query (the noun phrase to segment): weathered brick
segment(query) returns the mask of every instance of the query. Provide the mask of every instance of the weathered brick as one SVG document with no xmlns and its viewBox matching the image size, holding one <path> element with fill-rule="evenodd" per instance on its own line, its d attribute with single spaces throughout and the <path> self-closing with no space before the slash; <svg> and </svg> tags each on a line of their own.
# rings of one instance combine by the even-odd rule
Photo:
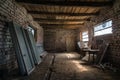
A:
<svg viewBox="0 0 120 80">
<path fill-rule="evenodd" d="M 25 27 L 29 25 L 33 26 L 33 27 L 38 29 L 38 33 L 41 29 L 41 27 L 37 22 L 36 23 L 33 19 L 31 15 L 27 13 L 26 9 L 16 3 L 15 0 L 0 0 L 0 70 L 4 69 L 3 68 L 7 70 L 9 71 L 7 72 L 14 70 L 16 67 L 17 69 L 17 62 L 15 52 L 14 46 L 12 42 L 12 37 L 11 39 L 10 33 L 7 26 L 5 22 L 11 21 L 16 22 L 16 23 L 22 25 L 20 26 Z"/>
<path fill-rule="evenodd" d="M 90 42 L 91 42 L 93 37 L 94 37 L 93 30 L 94 32 L 93 28 L 94 26 L 106 20 L 111 19 L 112 21 L 112 29 L 113 29 L 112 31 L 113 33 L 109 35 L 105 35 L 96 37 L 96 39 L 104 39 L 105 41 L 110 43 L 110 46 L 109 57 L 106 58 L 109 58 L 110 62 L 114 64 L 115 65 L 120 65 L 119 60 L 120 62 L 120 1 L 117 0 L 114 5 L 113 7 L 108 7 L 101 9 L 99 16 L 92 17 L 90 22 L 86 22 L 85 25 L 90 34 L 89 35 Z M 82 29 L 81 27 L 80 29 Z"/>
<path fill-rule="evenodd" d="M 70 51 L 75 51 L 75 47 L 76 43 L 75 44 L 76 36 L 75 31 L 74 30 L 60 29 L 45 29 L 44 32 L 45 32 L 44 35 L 44 41 L 45 49 L 49 51 L 59 52 Z"/>
</svg>

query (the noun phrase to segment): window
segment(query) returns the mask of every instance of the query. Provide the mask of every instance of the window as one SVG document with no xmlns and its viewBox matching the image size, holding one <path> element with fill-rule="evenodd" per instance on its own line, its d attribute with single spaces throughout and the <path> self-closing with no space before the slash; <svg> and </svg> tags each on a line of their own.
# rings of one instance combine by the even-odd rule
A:
<svg viewBox="0 0 120 80">
<path fill-rule="evenodd" d="M 33 34 L 34 37 L 34 33 L 35 33 L 33 28 L 32 28 L 28 26 L 27 29 L 29 31 Z"/>
<path fill-rule="evenodd" d="M 82 33 L 82 35 L 83 47 L 86 48 L 88 47 L 88 39 L 89 41 L 88 36 L 88 31 L 86 31 Z"/>
<path fill-rule="evenodd" d="M 110 21 L 107 21 L 98 25 L 94 27 L 94 36 L 97 36 L 107 34 L 111 34 L 112 32 L 112 20 L 108 20 Z"/>
<path fill-rule="evenodd" d="M 82 34 L 82 41 L 88 41 L 88 31 L 84 32 Z"/>
</svg>

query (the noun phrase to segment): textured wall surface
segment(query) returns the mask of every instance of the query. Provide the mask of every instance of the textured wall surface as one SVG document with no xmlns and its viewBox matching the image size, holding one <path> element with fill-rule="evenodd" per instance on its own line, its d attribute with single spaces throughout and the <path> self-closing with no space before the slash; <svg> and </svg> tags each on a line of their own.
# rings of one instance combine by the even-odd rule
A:
<svg viewBox="0 0 120 80">
<path fill-rule="evenodd" d="M 60 52 L 69 51 L 67 52 L 74 51 L 75 51 L 76 39 L 76 35 L 74 30 L 59 29 L 48 29 L 44 30 L 44 44 L 45 50 L 49 51 Z"/>
<path fill-rule="evenodd" d="M 112 55 L 111 60 L 111 62 L 112 60 L 114 64 L 115 62 L 115 66 L 119 66 L 120 68 L 120 1 L 118 0 L 117 0 L 115 5 L 114 6 L 114 12 L 113 16 L 114 14 L 113 19 L 113 39 L 111 47 L 113 49 L 111 50 L 112 54 L 110 55 Z"/>
<path fill-rule="evenodd" d="M 4 72 L 5 74 L 17 68 L 17 62 L 15 53 L 14 46 L 12 40 L 11 35 L 9 31 L 9 29 L 6 23 L 1 21 L 0 22 L 0 74 L 2 75 Z"/>
<path fill-rule="evenodd" d="M 14 70 L 16 67 L 17 69 L 17 61 L 16 59 L 14 47 L 12 42 L 8 28 L 8 27 L 5 22 L 7 22 L 12 21 L 22 26 L 23 27 L 25 27 L 29 25 L 33 26 L 36 30 L 37 28 L 37 38 L 36 40 L 38 41 L 36 41 L 38 44 L 43 42 L 42 39 L 42 35 L 38 35 L 40 34 L 44 31 L 43 30 L 38 23 L 36 23 L 33 19 L 31 15 L 27 14 L 27 13 L 26 9 L 17 4 L 14 0 L 0 0 L 0 70 L 6 70 L 8 71 L 0 71 L 1 75 L 4 72 L 5 72 L 9 71 L 7 72 Z"/>
<path fill-rule="evenodd" d="M 4 15 L 6 18 L 5 20 L 8 21 L 13 21 L 25 27 L 25 26 L 29 24 L 33 24 L 35 26 L 33 27 L 38 27 L 38 24 L 34 22 L 32 16 L 28 14 L 27 13 L 26 9 L 22 7 L 16 3 L 15 4 L 14 0 L 0 0 L 0 14 Z"/>
<path fill-rule="evenodd" d="M 37 38 L 38 36 L 37 40 L 37 44 L 38 43 L 44 42 L 40 39 L 42 39 L 42 35 L 41 34 L 43 31 L 42 27 L 36 22 L 35 22 L 30 14 L 28 14 L 25 8 L 19 5 L 13 0 L 0 0 L 0 15 L 2 15 L 2 17 L 0 17 L 0 19 L 8 22 L 9 21 L 13 21 L 22 26 L 23 27 L 27 27 L 25 26 L 30 25 L 36 29 L 37 29 L 37 35 L 38 33 Z"/>
<path fill-rule="evenodd" d="M 109 35 L 104 35 L 96 37 L 96 39 L 102 39 L 106 41 L 108 43 L 110 43 L 109 55 L 108 53 L 109 56 L 105 58 L 109 58 L 109 61 L 114 65 L 118 67 L 120 67 L 120 61 L 119 63 L 120 59 L 120 1 L 116 0 L 116 1 L 113 6 L 114 7 L 107 7 L 102 9 L 100 13 L 100 15 L 96 16 L 91 18 L 91 22 L 86 22 L 85 25 L 88 29 L 89 33 L 89 39 L 91 43 L 93 37 L 94 37 L 93 27 L 96 25 L 109 19 L 112 20 L 112 29 L 113 29 L 112 31 L 113 33 Z"/>
</svg>

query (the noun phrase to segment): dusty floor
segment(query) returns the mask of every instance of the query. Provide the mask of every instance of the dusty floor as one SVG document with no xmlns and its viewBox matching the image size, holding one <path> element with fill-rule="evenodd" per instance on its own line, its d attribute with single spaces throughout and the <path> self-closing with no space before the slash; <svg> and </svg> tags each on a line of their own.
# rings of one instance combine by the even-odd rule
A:
<svg viewBox="0 0 120 80">
<path fill-rule="evenodd" d="M 108 71 L 103 71 L 99 69 L 92 66 L 93 65 L 88 65 L 86 62 L 82 61 L 79 59 L 79 55 L 78 54 L 73 52 L 74 53 L 62 53 L 50 54 L 46 56 L 46 57 L 41 64 L 36 67 L 36 68 L 29 76 L 21 77 L 18 79 L 18 77 L 13 77 L 15 78 L 11 80 L 118 80 L 120 79 L 119 75 L 115 75 L 111 72 L 112 73 L 108 73 Z"/>
</svg>

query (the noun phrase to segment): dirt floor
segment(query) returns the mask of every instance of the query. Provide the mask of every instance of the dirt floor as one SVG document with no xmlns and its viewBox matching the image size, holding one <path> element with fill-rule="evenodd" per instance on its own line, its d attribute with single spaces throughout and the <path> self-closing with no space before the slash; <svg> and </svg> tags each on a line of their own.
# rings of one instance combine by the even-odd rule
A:
<svg viewBox="0 0 120 80">
<path fill-rule="evenodd" d="M 20 77 L 21 76 L 12 77 L 12 80 L 119 80 L 120 78 L 118 73 L 115 73 L 111 71 L 106 70 L 104 71 L 100 69 L 99 69 L 92 65 L 87 62 L 80 60 L 80 58 L 79 54 L 75 53 L 76 52 L 72 52 L 70 53 L 57 53 L 53 54 L 49 53 L 43 60 L 41 64 L 37 66 L 33 72 L 28 76 Z"/>
</svg>

